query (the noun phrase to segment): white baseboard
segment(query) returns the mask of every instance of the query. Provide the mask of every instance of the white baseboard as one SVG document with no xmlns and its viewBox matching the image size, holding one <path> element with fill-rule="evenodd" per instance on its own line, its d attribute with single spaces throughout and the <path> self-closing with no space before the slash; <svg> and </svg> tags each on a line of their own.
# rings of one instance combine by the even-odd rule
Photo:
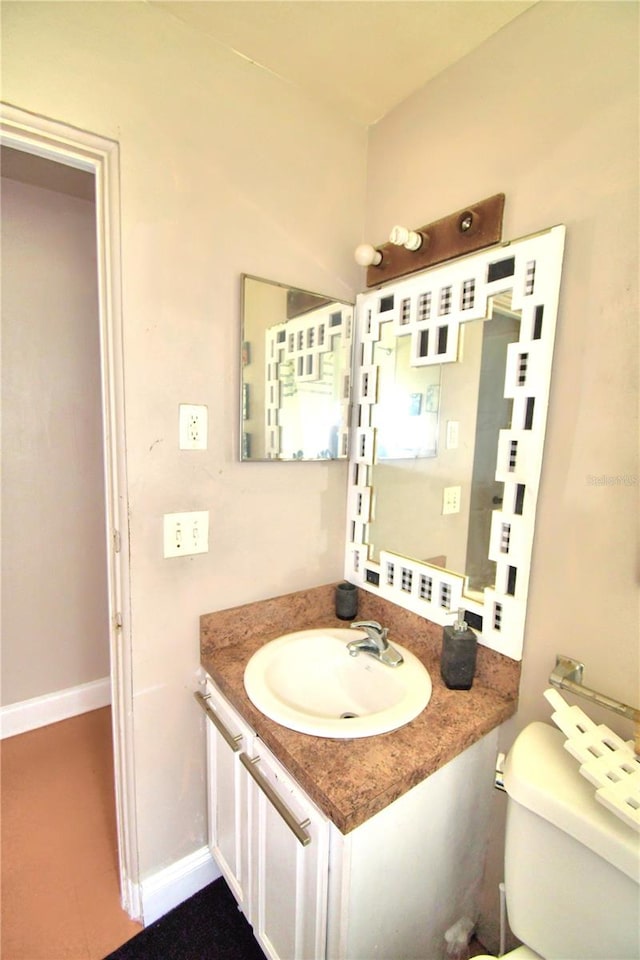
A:
<svg viewBox="0 0 640 960">
<path fill-rule="evenodd" d="M 220 877 L 221 873 L 208 848 L 205 846 L 142 881 L 140 887 L 143 921 L 145 928 L 207 885 Z"/>
<path fill-rule="evenodd" d="M 111 701 L 111 692 L 110 677 L 104 678 L 0 708 L 0 739 L 10 737 L 109 705 Z"/>
</svg>

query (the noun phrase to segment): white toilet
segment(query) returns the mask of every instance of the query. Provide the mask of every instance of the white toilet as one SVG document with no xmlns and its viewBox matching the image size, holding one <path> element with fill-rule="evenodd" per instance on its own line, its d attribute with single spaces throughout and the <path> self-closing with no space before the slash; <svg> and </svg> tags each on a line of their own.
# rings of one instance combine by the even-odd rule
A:
<svg viewBox="0 0 640 960">
<path fill-rule="evenodd" d="M 508 796 L 505 865 L 505 887 L 509 927 L 524 945 L 504 956 L 519 960 L 637 960 L 640 956 L 640 834 L 596 801 L 593 787 L 579 772 L 579 765 L 564 748 L 565 737 L 559 730 L 539 721 L 524 728 L 508 754 L 503 778 Z"/>
</svg>

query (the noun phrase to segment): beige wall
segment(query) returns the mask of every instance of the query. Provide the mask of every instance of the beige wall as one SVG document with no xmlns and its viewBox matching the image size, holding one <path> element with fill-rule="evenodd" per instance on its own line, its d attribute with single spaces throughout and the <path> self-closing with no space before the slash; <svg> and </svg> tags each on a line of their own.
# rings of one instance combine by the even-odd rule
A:
<svg viewBox="0 0 640 960">
<path fill-rule="evenodd" d="M 2 531 L 2 706 L 109 676 L 109 654 L 100 382 L 100 365 L 94 203 L 2 177 Z"/>
<path fill-rule="evenodd" d="M 359 275 L 351 252 L 360 239 L 363 219 L 366 129 L 339 120 L 290 85 L 182 25 L 159 8 L 137 3 L 20 3 L 3 3 L 3 99 L 17 106 L 117 140 L 120 147 L 124 342 L 130 526 L 136 782 L 141 878 L 193 852 L 206 841 L 202 722 L 191 696 L 199 663 L 198 617 L 205 612 L 342 578 L 347 465 L 342 463 L 252 464 L 237 461 L 241 272 L 268 277 L 353 300 Z M 210 553 L 195 558 L 162 559 L 162 514 L 195 509 L 210 510 Z M 178 451 L 178 404 L 205 403 L 209 410 L 209 451 Z"/>
<path fill-rule="evenodd" d="M 586 663 L 585 682 L 629 703 L 639 702 L 638 575 L 636 564 L 638 501 L 638 6 L 633 3 L 539 3 L 391 113 L 370 131 L 367 238 L 376 243 L 396 221 L 416 226 L 501 190 L 506 193 L 504 237 L 515 238 L 562 221 L 568 229 L 546 446 L 534 547 L 519 712 L 502 737 L 506 748 L 519 728 L 534 719 L 548 720 L 551 713 L 542 695 L 557 652 L 574 656 Z M 495 910 L 494 888 L 501 876 L 499 837 L 504 822 L 500 812 L 486 891 Z M 587 707 L 595 719 L 630 737 L 629 723 Z M 633 477 L 633 484 L 592 485 L 591 477 Z M 502 797 L 496 797 L 496 813 L 503 808 Z"/>
</svg>

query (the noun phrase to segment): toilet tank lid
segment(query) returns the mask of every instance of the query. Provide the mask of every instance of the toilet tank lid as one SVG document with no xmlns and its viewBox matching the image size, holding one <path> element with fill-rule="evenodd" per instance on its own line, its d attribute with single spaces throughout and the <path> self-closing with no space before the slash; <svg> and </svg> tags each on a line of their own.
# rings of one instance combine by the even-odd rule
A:
<svg viewBox="0 0 640 960">
<path fill-rule="evenodd" d="M 596 801 L 593 786 L 580 775 L 578 762 L 564 749 L 565 738 L 561 731 L 542 722 L 534 722 L 521 731 L 508 754 L 504 772 L 504 784 L 509 797 L 567 833 L 619 869 L 636 882 L 640 884 L 640 835 Z"/>
</svg>

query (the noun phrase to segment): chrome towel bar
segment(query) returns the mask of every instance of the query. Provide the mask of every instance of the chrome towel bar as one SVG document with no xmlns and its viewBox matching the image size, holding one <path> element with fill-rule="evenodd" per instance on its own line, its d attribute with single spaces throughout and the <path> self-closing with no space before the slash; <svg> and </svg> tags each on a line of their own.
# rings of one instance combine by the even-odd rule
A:
<svg viewBox="0 0 640 960">
<path fill-rule="evenodd" d="M 554 686 L 581 697 L 639 724 L 640 722 L 640 710 L 609 697 L 583 685 L 584 664 L 567 656 L 557 655 L 555 668 L 549 678 L 549 682 Z"/>
</svg>

